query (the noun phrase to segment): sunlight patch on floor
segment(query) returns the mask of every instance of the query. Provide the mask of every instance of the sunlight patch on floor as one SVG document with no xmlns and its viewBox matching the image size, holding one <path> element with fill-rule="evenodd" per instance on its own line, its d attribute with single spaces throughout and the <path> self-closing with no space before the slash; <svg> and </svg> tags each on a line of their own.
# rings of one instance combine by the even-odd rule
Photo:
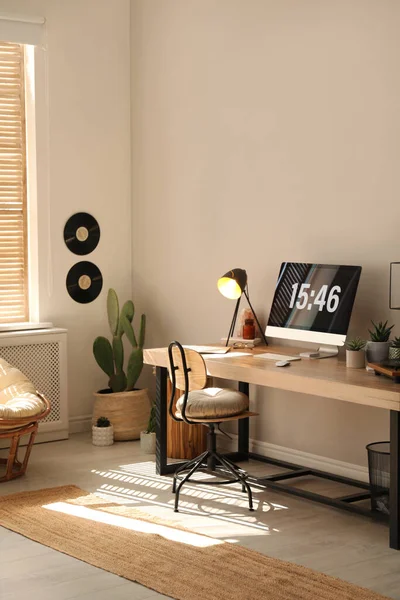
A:
<svg viewBox="0 0 400 600">
<path fill-rule="evenodd" d="M 185 512 L 178 513 L 182 519 L 182 524 L 185 525 L 185 517 L 187 513 L 203 518 L 216 519 L 237 525 L 238 529 L 236 532 L 230 530 L 228 535 L 239 535 L 239 527 L 241 535 L 245 534 L 243 528 L 251 528 L 253 535 L 258 535 L 269 534 L 271 530 L 269 526 L 257 520 L 257 516 L 249 516 L 255 514 L 249 512 L 247 516 L 240 513 L 206 505 L 199 506 L 198 504 L 186 502 L 182 499 L 180 506 Z M 108 484 L 104 484 L 98 489 L 97 494 L 110 499 L 119 498 L 120 501 L 127 498 L 132 499 L 128 491 Z M 161 501 L 150 500 L 151 506 L 142 505 L 139 507 L 150 514 L 154 514 L 151 505 L 156 505 L 168 510 L 162 512 L 162 517 L 176 518 L 176 513 L 173 512 L 173 507 L 174 499 L 166 501 Z"/>
<path fill-rule="evenodd" d="M 114 470 L 104 471 L 98 471 L 94 469 L 91 472 L 105 478 L 110 479 L 117 480 L 126 483 L 130 483 L 143 486 L 152 487 L 158 489 L 166 490 L 170 488 L 172 484 L 170 480 L 163 481 L 159 479 L 153 478 L 154 479 L 144 478 L 142 475 L 138 476 L 128 476 L 123 473 Z"/>
<path fill-rule="evenodd" d="M 220 479 L 208 473 L 201 472 L 196 475 L 196 483 L 190 482 L 185 483 L 180 492 L 179 513 L 174 513 L 174 496 L 172 492 L 172 476 L 157 476 L 155 461 L 145 461 L 140 463 L 125 464 L 110 470 L 92 469 L 92 473 L 107 481 L 99 485 L 96 494 L 116 502 L 135 505 L 152 515 L 170 519 L 192 530 L 201 530 L 202 525 L 213 531 L 212 535 L 226 539 L 226 535 L 233 539 L 237 536 L 250 535 L 269 535 L 280 531 L 270 526 L 261 520 L 263 514 L 289 509 L 284 505 L 270 502 L 265 499 L 265 489 L 253 485 L 252 489 L 255 512 L 249 512 L 247 493 L 243 493 L 240 482 L 226 486 L 205 484 L 207 482 Z M 216 521 L 230 524 L 229 530 L 220 531 L 220 527 Z"/>
<path fill-rule="evenodd" d="M 197 547 L 208 547 L 225 543 L 220 540 L 203 536 L 199 534 L 173 528 L 158 524 L 108 513 L 81 506 L 74 505 L 67 502 L 57 502 L 43 506 L 43 508 L 68 515 L 77 517 L 133 531 L 138 533 L 153 534 L 159 535 L 169 540 Z"/>
</svg>

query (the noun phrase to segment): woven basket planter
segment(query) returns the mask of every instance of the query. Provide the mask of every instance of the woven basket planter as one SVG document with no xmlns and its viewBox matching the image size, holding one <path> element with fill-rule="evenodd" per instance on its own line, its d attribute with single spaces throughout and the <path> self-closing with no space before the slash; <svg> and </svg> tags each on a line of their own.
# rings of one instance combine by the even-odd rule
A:
<svg viewBox="0 0 400 600">
<path fill-rule="evenodd" d="M 114 441 L 122 441 L 135 440 L 140 438 L 140 432 L 145 430 L 147 426 L 150 413 L 151 405 L 147 389 L 135 390 L 116 393 L 106 393 L 107 390 L 95 393 L 92 421 L 93 426 L 97 421 L 98 417 L 103 416 L 108 418 L 113 426 L 114 432 Z"/>
</svg>

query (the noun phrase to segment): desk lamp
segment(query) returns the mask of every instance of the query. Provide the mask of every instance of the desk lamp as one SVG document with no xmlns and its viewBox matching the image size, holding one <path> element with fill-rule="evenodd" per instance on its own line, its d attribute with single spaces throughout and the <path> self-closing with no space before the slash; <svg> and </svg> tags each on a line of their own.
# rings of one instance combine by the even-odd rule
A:
<svg viewBox="0 0 400 600">
<path fill-rule="evenodd" d="M 240 304 L 242 294 L 244 294 L 252 311 L 261 334 L 266 346 L 268 344 L 255 312 L 251 304 L 248 292 L 247 278 L 247 274 L 244 269 L 236 268 L 228 272 L 218 279 L 217 285 L 219 290 L 222 295 L 230 299 L 237 299 L 237 301 L 227 339 L 226 346 L 228 346 L 230 338 L 233 336 Z"/>
</svg>

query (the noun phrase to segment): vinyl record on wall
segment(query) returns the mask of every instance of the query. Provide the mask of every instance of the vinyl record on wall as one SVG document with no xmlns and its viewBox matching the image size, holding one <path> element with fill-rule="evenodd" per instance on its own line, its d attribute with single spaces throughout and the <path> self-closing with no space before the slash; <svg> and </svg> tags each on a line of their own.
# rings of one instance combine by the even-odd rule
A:
<svg viewBox="0 0 400 600">
<path fill-rule="evenodd" d="M 87 303 L 91 302 L 97 298 L 101 291 L 103 283 L 102 275 L 98 267 L 92 263 L 87 261 L 81 261 L 72 266 L 67 275 L 66 282 L 67 291 L 73 300 L 80 303 Z"/>
<path fill-rule="evenodd" d="M 90 214 L 83 212 L 79 212 L 71 216 L 66 223 L 64 229 L 64 241 L 71 252 L 80 255 L 84 255 L 88 254 L 94 250 L 98 244 L 100 237 L 100 229 L 97 220 Z"/>
</svg>

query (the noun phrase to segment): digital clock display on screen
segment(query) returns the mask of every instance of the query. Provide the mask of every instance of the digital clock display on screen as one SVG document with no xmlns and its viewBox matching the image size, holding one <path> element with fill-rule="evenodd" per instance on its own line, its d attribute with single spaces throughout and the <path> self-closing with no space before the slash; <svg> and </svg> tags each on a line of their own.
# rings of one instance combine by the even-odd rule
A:
<svg viewBox="0 0 400 600">
<path fill-rule="evenodd" d="M 269 319 L 268 326 L 281 327 L 339 334 L 346 334 L 361 272 L 361 266 L 312 264 L 308 263 L 282 263 L 277 283 Z"/>
</svg>

